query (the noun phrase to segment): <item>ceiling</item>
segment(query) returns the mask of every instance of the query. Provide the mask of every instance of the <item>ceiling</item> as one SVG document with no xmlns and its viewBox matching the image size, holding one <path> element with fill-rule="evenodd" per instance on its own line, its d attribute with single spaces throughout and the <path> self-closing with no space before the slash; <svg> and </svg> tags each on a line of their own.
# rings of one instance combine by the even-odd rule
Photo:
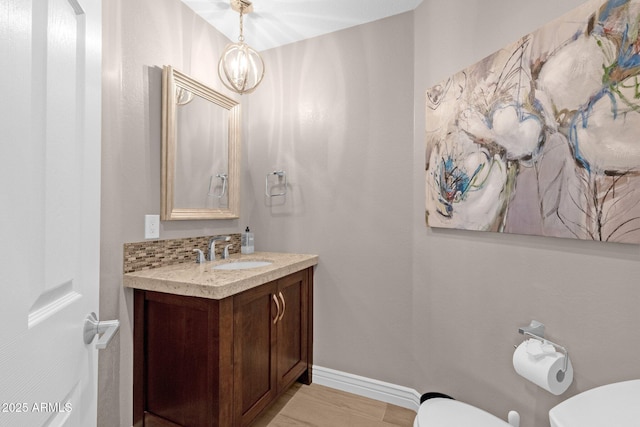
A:
<svg viewBox="0 0 640 427">
<path fill-rule="evenodd" d="M 261 51 L 373 21 L 415 9 L 423 0 L 253 0 L 253 12 L 244 16 L 244 32 L 245 42 L 255 49 Z M 239 14 L 231 9 L 230 0 L 181 0 L 214 27 L 234 42 L 239 38 Z"/>
</svg>

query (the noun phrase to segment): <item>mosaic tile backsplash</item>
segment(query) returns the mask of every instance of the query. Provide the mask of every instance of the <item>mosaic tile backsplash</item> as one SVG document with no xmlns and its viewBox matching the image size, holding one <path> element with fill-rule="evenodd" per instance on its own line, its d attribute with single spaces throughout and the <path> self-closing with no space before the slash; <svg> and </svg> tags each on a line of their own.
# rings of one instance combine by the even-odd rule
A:
<svg viewBox="0 0 640 427">
<path fill-rule="evenodd" d="M 195 262 L 196 256 L 192 249 L 201 249 L 206 255 L 208 251 L 208 245 L 209 239 L 214 236 L 201 236 L 188 238 L 161 240 L 152 240 L 140 242 L 128 243 L 124 243 L 124 260 L 123 269 L 125 273 L 161 267 L 169 265 L 191 262 Z M 216 242 L 216 259 L 221 258 L 222 253 L 226 244 L 231 244 L 229 254 L 240 253 L 240 233 L 233 234 L 228 234 L 231 238 L 230 242 Z"/>
</svg>

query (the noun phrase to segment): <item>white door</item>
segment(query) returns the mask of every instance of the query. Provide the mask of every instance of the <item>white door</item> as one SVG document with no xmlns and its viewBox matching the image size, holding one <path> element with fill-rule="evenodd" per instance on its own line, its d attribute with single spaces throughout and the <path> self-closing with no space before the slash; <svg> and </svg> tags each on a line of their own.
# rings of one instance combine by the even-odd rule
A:
<svg viewBox="0 0 640 427">
<path fill-rule="evenodd" d="M 0 343 L 0 427 L 71 426 L 86 427 L 96 425 L 97 391 L 97 349 L 83 342 L 83 321 L 90 312 L 98 312 L 99 284 L 100 145 L 101 99 L 101 0 L 0 0 Z"/>
</svg>

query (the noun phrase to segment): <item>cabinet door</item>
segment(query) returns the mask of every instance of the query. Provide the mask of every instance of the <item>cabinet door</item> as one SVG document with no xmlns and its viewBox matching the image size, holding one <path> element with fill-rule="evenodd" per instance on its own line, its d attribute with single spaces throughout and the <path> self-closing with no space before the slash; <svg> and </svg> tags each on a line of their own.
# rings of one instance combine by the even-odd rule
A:
<svg viewBox="0 0 640 427">
<path fill-rule="evenodd" d="M 277 324 L 277 361 L 278 391 L 286 388 L 303 374 L 308 367 L 309 313 L 309 292 L 308 271 L 304 270 L 278 280 L 278 297 L 281 301 L 281 312 Z"/>
<path fill-rule="evenodd" d="M 276 340 L 276 323 L 278 311 L 275 295 L 277 295 L 277 282 L 272 282 L 234 296 L 234 425 L 247 426 L 275 397 L 277 393 L 277 383 L 275 350 Z"/>
<path fill-rule="evenodd" d="M 232 402 L 233 308 L 232 299 L 217 300 L 140 290 L 136 289 L 134 303 L 134 328 L 133 419 L 135 427 L 169 426 L 210 427 L 230 427 L 232 420 Z"/>
</svg>

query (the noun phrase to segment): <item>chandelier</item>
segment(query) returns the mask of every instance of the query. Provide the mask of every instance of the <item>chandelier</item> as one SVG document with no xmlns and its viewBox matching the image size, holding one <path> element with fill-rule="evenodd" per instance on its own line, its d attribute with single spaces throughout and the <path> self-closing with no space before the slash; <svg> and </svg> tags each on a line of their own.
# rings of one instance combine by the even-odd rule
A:
<svg viewBox="0 0 640 427">
<path fill-rule="evenodd" d="M 243 33 L 243 15 L 252 12 L 253 8 L 252 3 L 246 0 L 231 0 L 231 5 L 232 9 L 238 12 L 240 17 L 240 34 L 237 43 L 232 43 L 227 46 L 221 56 L 218 66 L 218 74 L 223 84 L 229 89 L 240 94 L 249 93 L 255 90 L 262 80 L 264 73 L 264 63 L 259 53 L 245 43 Z"/>
</svg>

